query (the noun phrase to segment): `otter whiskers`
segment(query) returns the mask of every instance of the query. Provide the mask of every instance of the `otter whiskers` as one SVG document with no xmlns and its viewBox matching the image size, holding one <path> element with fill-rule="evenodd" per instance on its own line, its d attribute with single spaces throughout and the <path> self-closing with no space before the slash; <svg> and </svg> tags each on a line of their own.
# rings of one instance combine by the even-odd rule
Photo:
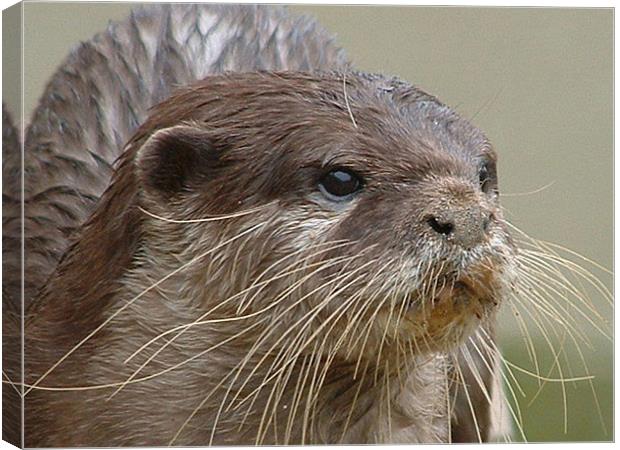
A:
<svg viewBox="0 0 620 450">
<path fill-rule="evenodd" d="M 510 374 L 511 380 L 503 376 L 518 408 L 519 403 L 514 395 L 513 384 L 526 396 L 513 374 L 513 370 L 534 378 L 538 381 L 538 388 L 529 401 L 529 405 L 533 403 L 540 394 L 546 383 L 557 383 L 561 385 L 564 425 L 565 433 L 568 427 L 568 407 L 565 383 L 586 381 L 590 386 L 594 403 L 601 420 L 601 424 L 605 429 L 597 393 L 581 345 L 592 346 L 591 339 L 576 319 L 580 318 L 606 339 L 611 339 L 606 327 L 606 321 L 588 296 L 587 289 L 582 282 L 590 286 L 608 305 L 612 305 L 612 295 L 599 278 L 582 266 L 555 253 L 553 249 L 562 250 L 606 273 L 610 273 L 607 269 L 585 257 L 558 245 L 532 239 L 513 225 L 506 223 L 522 237 L 515 267 L 518 272 L 517 283 L 508 303 L 523 338 L 527 353 L 534 367 L 532 371 L 516 365 L 497 352 L 503 367 Z M 547 349 L 552 356 L 552 360 L 544 375 L 530 330 L 526 320 L 531 323 L 540 334 Z M 573 371 L 567 350 L 568 338 L 586 374 L 566 376 L 564 370 Z M 518 411 L 515 421 L 521 431 L 521 415 Z M 559 378 L 551 375 L 554 371 L 558 372 Z M 576 282 L 569 279 L 570 275 L 576 277 Z"/>
<path fill-rule="evenodd" d="M 281 343 L 298 325 L 302 325 L 301 329 L 298 333 L 305 331 L 311 323 L 313 318 L 317 316 L 325 307 L 329 302 L 329 293 L 327 298 L 307 312 L 302 317 L 298 319 L 280 336 L 250 373 L 251 376 L 270 353 L 281 344 Z M 371 260 L 351 271 L 347 273 L 347 277 L 335 278 L 316 288 L 310 292 L 304 295 L 298 300 L 292 304 L 279 314 L 276 320 L 282 317 L 287 313 L 292 310 L 306 299 L 325 288 L 325 286 L 336 283 L 336 294 L 341 292 L 354 283 L 362 279 L 366 275 L 363 274 L 354 279 L 344 286 L 340 286 L 348 277 L 362 270 L 375 261 Z M 275 330 L 273 328 L 267 330 L 256 342 L 244 359 L 241 368 L 245 366 L 255 352 Z M 235 401 L 237 397 L 231 399 L 231 403 Z M 360 257 L 362 255 L 357 255 L 351 259 Z M 243 388 L 246 382 L 240 387 Z"/>
<path fill-rule="evenodd" d="M 268 337 L 274 332 L 274 328 L 268 327 L 260 336 L 249 350 L 246 355 L 226 377 L 227 378 L 234 373 L 235 375 L 232 380 L 222 403 L 223 405 L 231 390 L 235 385 L 243 370 L 253 356 L 261 347 Z M 265 353 L 258 363 L 257 362 L 240 386 L 236 388 L 238 394 L 231 400 L 231 404 L 235 401 L 238 395 L 243 389 L 267 357 L 300 323 L 305 323 L 306 318 L 305 316 L 296 321 L 294 325 L 288 328 Z M 301 303 L 321 289 L 325 289 L 323 285 L 302 296 L 282 311 L 275 319 L 277 324 L 277 319 L 282 317 Z M 178 431 L 171 442 L 174 442 L 183 429 L 191 419 L 206 402 L 207 397 L 192 413 Z M 312 273 L 302 278 L 302 283 L 311 277 Z M 286 297 L 295 290 L 293 288 L 289 293 L 285 293 L 282 297 Z M 326 283 L 329 284 L 339 281 L 337 278 Z M 216 430 L 216 426 L 214 424 L 212 435 L 213 436 Z M 358 255 L 349 258 L 353 259 L 360 256 Z M 308 315 L 316 311 L 311 310 Z"/>
<path fill-rule="evenodd" d="M 324 270 L 347 258 L 343 257 L 332 258 L 328 261 L 316 262 L 308 266 L 292 269 L 296 265 L 329 251 L 351 244 L 350 242 L 343 242 L 337 241 L 335 245 L 331 242 L 316 244 L 315 247 L 321 247 L 327 245 L 331 245 L 330 247 L 306 256 L 303 259 L 297 260 L 270 278 L 259 282 L 260 279 L 279 264 L 293 256 L 299 256 L 296 254 L 291 254 L 279 259 L 258 276 L 252 284 L 246 288 L 221 301 L 215 306 L 207 311 L 194 321 L 186 324 L 177 326 L 159 334 L 148 341 L 131 354 L 125 361 L 126 364 L 138 354 L 161 338 L 165 338 L 169 334 L 187 329 L 197 325 L 246 319 L 257 315 L 273 308 L 278 303 L 272 302 L 261 310 L 244 315 L 240 314 L 246 309 L 242 307 L 246 300 L 241 300 L 236 312 L 236 316 L 219 319 L 209 320 L 204 319 L 225 305 L 240 297 L 246 297 L 253 290 L 257 288 L 261 289 L 278 280 L 302 271 L 308 268 L 319 266 Z M 248 303 L 251 304 L 253 296 Z"/>
<path fill-rule="evenodd" d="M 223 247 L 248 234 L 260 228 L 264 224 L 258 223 L 224 242 L 204 252 L 165 276 L 145 289 L 139 294 L 128 301 L 122 306 L 108 317 L 104 322 L 92 331 L 54 364 L 30 386 L 23 396 L 25 396 L 42 381 L 64 361 L 115 318 L 125 310 L 133 303 L 150 291 L 154 289 L 165 281 L 194 263 Z"/>
<path fill-rule="evenodd" d="M 156 341 L 172 333 L 179 332 L 169 340 L 156 351 L 139 367 L 134 372 L 127 381 L 129 382 L 158 355 L 170 345 L 181 335 L 187 330 L 196 326 L 228 322 L 232 322 L 245 320 L 257 317 L 274 308 L 288 296 L 284 293 L 263 308 L 248 314 L 214 319 L 205 320 L 203 319 L 227 303 L 261 285 L 265 286 L 280 278 L 290 275 L 302 269 L 296 269 L 291 271 L 289 266 L 281 273 L 261 283 L 255 284 L 224 300 L 210 310 L 205 313 L 195 321 L 188 324 L 178 326 L 159 334 L 143 345 L 125 360 L 126 363 Z M 311 273 L 308 277 L 339 263 L 347 259 L 344 257 L 340 257 L 314 264 L 319 266 L 318 270 Z M 327 251 L 332 250 L 338 246 L 333 246 L 325 250 L 309 255 L 308 258 L 312 258 L 318 254 Z M 290 293 L 294 290 L 306 280 L 301 280 L 289 288 Z M 121 390 L 122 386 L 109 397 L 116 395 Z"/>
<path fill-rule="evenodd" d="M 163 217 L 149 211 L 142 207 L 138 207 L 138 210 L 155 219 L 170 223 L 181 224 L 216 222 L 246 216 L 263 210 L 273 206 L 276 202 L 270 202 L 272 203 L 267 203 L 258 207 L 240 211 L 231 214 L 219 215 L 194 219 L 175 219 Z"/>
</svg>

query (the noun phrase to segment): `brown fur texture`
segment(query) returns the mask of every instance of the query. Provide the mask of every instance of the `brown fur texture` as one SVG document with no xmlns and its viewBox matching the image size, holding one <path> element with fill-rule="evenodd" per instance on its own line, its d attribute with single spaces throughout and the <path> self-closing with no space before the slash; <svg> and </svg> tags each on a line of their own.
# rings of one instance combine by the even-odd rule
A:
<svg viewBox="0 0 620 450">
<path fill-rule="evenodd" d="M 170 366 L 179 368 L 128 386 L 108 401 L 106 390 L 63 392 L 32 391 L 27 406 L 26 435 L 37 442 L 39 428 L 48 431 L 44 441 L 53 444 L 160 444 L 168 442 L 197 445 L 210 443 L 355 442 L 435 442 L 448 440 L 447 391 L 448 356 L 443 355 L 470 334 L 476 320 L 490 320 L 501 295 L 503 271 L 509 264 L 509 239 L 498 217 L 491 226 L 500 245 L 478 249 L 483 255 L 470 255 L 438 240 L 425 223 L 426 195 L 434 197 L 440 176 L 462 196 L 472 196 L 499 216 L 492 199 L 475 192 L 477 158 L 491 150 L 482 136 L 436 100 L 399 82 L 350 75 L 348 90 L 357 128 L 348 119 L 339 75 L 264 74 L 218 76 L 181 91 L 157 107 L 127 146 L 110 187 L 34 306 L 27 332 L 33 350 L 53 340 L 55 352 L 27 362 L 32 383 L 91 330 L 102 329 L 45 378 L 46 386 L 92 386 L 104 383 L 121 383 L 145 362 L 144 357 L 122 364 L 140 345 L 170 329 L 195 321 L 207 310 L 215 323 L 190 328 L 170 345 L 164 346 L 137 377 L 152 376 Z M 395 317 L 385 317 L 390 308 L 402 309 L 409 293 L 424 284 L 406 264 L 428 258 L 429 244 L 437 251 L 448 285 L 460 270 L 474 277 L 478 262 L 493 272 L 490 281 L 472 281 L 485 298 L 457 303 L 481 309 L 479 313 L 464 311 L 461 325 L 452 311 L 452 320 L 428 330 L 420 327 L 427 307 L 413 297 L 402 322 L 391 331 Z M 338 166 L 356 165 L 356 171 L 366 173 L 365 193 L 343 212 L 317 196 L 315 183 L 326 164 Z M 306 265 L 349 257 L 300 282 L 307 269 L 257 288 L 262 269 L 275 267 L 270 276 L 277 276 L 281 258 L 299 249 L 304 249 L 298 260 Z M 182 222 L 258 209 L 256 213 L 212 223 L 164 222 L 144 212 Z M 308 243 L 344 242 L 350 245 L 322 252 L 319 259 L 307 256 L 317 249 Z M 364 288 L 371 303 L 363 296 L 339 317 L 336 307 Z M 459 127 L 455 131 L 426 129 L 436 118 Z M 303 382 L 309 369 L 322 373 L 307 387 Z M 359 364 L 375 375 L 357 378 L 352 375 Z M 157 430 L 137 435 L 149 419 L 158 424 Z M 295 416 L 278 409 L 302 401 Z M 332 289 L 343 272 L 349 288 Z M 241 233 L 250 236 L 231 247 L 226 244 Z M 364 407 L 358 412 L 353 399 L 358 388 L 364 393 L 355 400 Z M 362 343 L 353 339 L 366 330 L 370 338 Z M 372 277 L 384 263 L 391 263 L 380 277 Z M 210 400 L 192 417 L 203 395 Z M 267 423 L 260 413 L 273 409 L 273 417 Z M 319 299 L 334 297 L 333 302 L 318 308 Z M 316 220 L 328 223 L 318 236 Z M 96 427 L 80 417 L 98 417 Z M 437 152 L 435 148 L 454 148 L 454 154 Z M 131 312 L 113 313 L 126 304 Z M 55 416 L 48 407 L 68 412 Z M 192 418 L 188 425 L 177 422 L 183 417 Z M 359 325 L 343 334 L 349 322 Z M 398 343 L 416 348 L 403 352 Z M 468 134 L 467 148 L 458 140 Z M 191 359 L 212 348 L 207 357 Z M 382 299 L 395 299 L 379 308 Z M 243 428 L 236 428 L 247 412 Z M 48 429 L 63 431 L 50 436 Z M 454 294 L 445 299 L 454 305 Z"/>
<path fill-rule="evenodd" d="M 2 314 L 3 338 L 2 342 L 3 366 L 3 399 L 2 410 L 3 416 L 2 439 L 21 447 L 22 414 L 22 407 L 20 394 L 22 377 L 22 334 L 21 329 L 22 305 L 21 264 L 22 259 L 21 232 L 21 142 L 19 130 L 15 125 L 4 103 L 2 109 L 2 140 L 3 174 L 2 184 L 3 204 L 3 245 L 2 268 L 4 275 L 2 289 Z"/>
<path fill-rule="evenodd" d="M 44 282 L 67 247 L 73 232 L 91 213 L 94 205 L 109 183 L 114 163 L 126 142 L 147 117 L 148 109 L 167 97 L 176 88 L 209 75 L 227 71 L 328 69 L 345 65 L 345 58 L 329 37 L 310 20 L 290 18 L 281 9 L 257 6 L 207 5 L 155 5 L 136 9 L 127 21 L 110 25 L 107 31 L 80 45 L 71 53 L 48 84 L 26 132 L 25 141 L 25 187 L 26 303 L 30 302 L 35 292 Z"/>
<path fill-rule="evenodd" d="M 492 355 L 472 349 L 469 338 L 492 342 L 495 311 L 510 283 L 513 246 L 499 211 L 493 151 L 483 134 L 433 97 L 398 80 L 348 71 L 339 50 L 308 21 L 295 22 L 279 11 L 266 8 L 183 6 L 149 8 L 80 47 L 49 85 L 26 136 L 26 269 L 36 275 L 25 284 L 41 294 L 28 304 L 26 330 L 27 389 L 25 434 L 27 446 L 299 443 L 446 442 L 490 439 L 492 425 L 488 395 L 495 388 Z M 365 188 L 348 204 L 329 203 L 317 190 L 318 179 L 330 168 L 349 168 L 362 176 Z M 489 220 L 483 236 L 474 238 L 471 229 L 452 242 L 429 227 L 428 217 L 446 218 L 471 228 L 482 221 L 461 213 L 466 208 Z M 223 71 L 271 70 L 213 76 L 170 95 L 171 87 Z M 489 183 L 480 185 L 479 173 L 482 163 L 490 167 Z M 209 41 L 217 29 L 226 30 L 224 46 Z M 459 351 L 480 356 L 474 364 L 459 359 Z M 206 48 L 222 48 L 217 59 Z M 147 107 L 166 98 L 147 115 Z M 115 169 L 110 164 L 124 149 Z M 205 222 L 201 218 L 231 216 Z"/>
</svg>

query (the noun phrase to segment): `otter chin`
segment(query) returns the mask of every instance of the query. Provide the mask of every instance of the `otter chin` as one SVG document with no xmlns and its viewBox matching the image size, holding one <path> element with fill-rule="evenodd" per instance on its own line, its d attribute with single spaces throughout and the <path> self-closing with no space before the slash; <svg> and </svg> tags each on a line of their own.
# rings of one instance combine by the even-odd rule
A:
<svg viewBox="0 0 620 450">
<path fill-rule="evenodd" d="M 385 309 L 380 315 L 378 327 L 392 330 L 390 334 L 405 342 L 410 340 L 417 354 L 457 350 L 460 345 L 477 332 L 481 325 L 493 322 L 501 304 L 514 282 L 514 272 L 511 264 L 514 257 L 513 250 L 502 242 L 497 249 L 485 248 L 489 242 L 482 240 L 479 248 L 465 249 L 453 248 L 454 258 L 447 260 L 438 259 L 429 263 L 421 282 L 417 277 L 412 277 L 412 284 L 423 286 L 410 291 L 399 300 L 402 304 L 399 311 Z M 480 256 L 487 251 L 488 257 Z"/>
<path fill-rule="evenodd" d="M 481 324 L 492 319 L 499 306 L 499 297 L 495 294 L 488 291 L 487 287 L 472 284 L 464 279 L 460 279 L 451 283 L 440 288 L 427 300 L 420 300 L 426 303 L 412 308 L 411 312 L 404 316 L 404 323 L 408 325 L 414 341 L 422 351 L 447 351 L 454 350 L 476 331 Z"/>
<path fill-rule="evenodd" d="M 179 91 L 159 104 L 125 147 L 109 186 L 37 301 L 36 317 L 28 326 L 29 350 L 43 356 L 27 360 L 28 383 L 36 387 L 86 387 L 78 391 L 33 389 L 27 399 L 29 445 L 296 444 L 311 443 L 436 442 L 473 439 L 459 432 L 469 423 L 466 412 L 453 424 L 453 400 L 464 382 L 453 375 L 459 363 L 450 354 L 476 337 L 492 342 L 494 315 L 510 285 L 515 249 L 502 216 L 499 200 L 495 151 L 483 133 L 432 96 L 400 80 L 357 72 L 265 73 L 215 75 Z M 490 405 L 482 403 L 474 418 L 478 436 L 490 437 Z M 492 357 L 480 350 L 479 378 L 492 390 Z M 98 417 L 94 435 L 84 417 Z M 53 352 L 40 352 L 42 342 L 54 342 Z M 142 432 L 145 422 L 158 424 L 147 434 Z M 64 414 L 44 414 L 55 407 Z"/>
</svg>

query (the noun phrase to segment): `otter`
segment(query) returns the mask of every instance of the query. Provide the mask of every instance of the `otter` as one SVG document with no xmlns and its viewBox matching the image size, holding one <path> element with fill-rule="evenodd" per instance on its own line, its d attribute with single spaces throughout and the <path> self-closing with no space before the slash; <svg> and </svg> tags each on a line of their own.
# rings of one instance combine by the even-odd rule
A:
<svg viewBox="0 0 620 450">
<path fill-rule="evenodd" d="M 504 404 L 494 338 L 497 309 L 513 287 L 516 249 L 499 205 L 496 153 L 483 133 L 433 96 L 396 78 L 354 71 L 329 36 L 307 19 L 294 20 L 278 9 L 246 6 L 178 5 L 143 8 L 75 50 L 49 84 L 25 137 L 25 268 L 34 275 L 25 284 L 24 446 L 51 446 L 465 442 L 490 440 L 506 432 Z M 5 416 L 5 437 L 20 443 L 18 418 Z M 6 285 L 16 299 L 16 284 Z"/>
</svg>

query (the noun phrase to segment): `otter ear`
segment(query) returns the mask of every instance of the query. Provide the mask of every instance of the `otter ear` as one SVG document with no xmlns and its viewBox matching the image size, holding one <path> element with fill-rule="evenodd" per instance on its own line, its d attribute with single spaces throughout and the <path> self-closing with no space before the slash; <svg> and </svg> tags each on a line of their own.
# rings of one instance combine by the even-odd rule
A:
<svg viewBox="0 0 620 450">
<path fill-rule="evenodd" d="M 145 189 L 149 191 L 154 191 L 165 197 L 170 197 L 185 189 L 191 181 L 199 181 L 206 178 L 209 170 L 219 159 L 206 132 L 196 127 L 180 125 L 160 130 L 151 135 L 138 151 L 136 158 L 136 164 L 138 171 L 138 175 Z"/>
</svg>

